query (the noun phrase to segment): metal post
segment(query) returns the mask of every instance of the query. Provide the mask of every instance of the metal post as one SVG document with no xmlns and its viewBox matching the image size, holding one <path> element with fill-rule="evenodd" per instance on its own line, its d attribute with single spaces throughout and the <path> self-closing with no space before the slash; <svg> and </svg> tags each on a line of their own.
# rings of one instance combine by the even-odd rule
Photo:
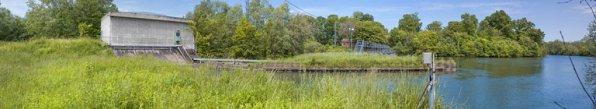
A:
<svg viewBox="0 0 596 109">
<path fill-rule="evenodd" d="M 349 28 L 350 30 L 351 35 L 350 36 L 350 47 L 353 51 L 355 49 L 353 48 L 352 47 L 352 39 L 354 28 Z"/>
<path fill-rule="evenodd" d="M 435 73 L 435 58 L 433 53 L 432 53 L 427 52 L 423 53 L 423 62 L 424 64 L 428 64 L 430 68 L 429 73 L 429 78 L 428 89 L 426 89 L 428 94 L 427 95 L 429 99 L 429 107 L 430 109 L 434 109 L 434 101 L 435 95 L 434 91 L 435 77 L 434 73 Z M 423 100 L 423 97 L 421 97 L 421 100 Z M 423 95 L 424 97 L 424 94 Z M 419 105 L 420 107 L 420 104 Z"/>
<path fill-rule="evenodd" d="M 431 65 L 432 67 L 430 73 L 430 81 L 429 98 L 429 109 L 434 109 L 434 103 L 435 93 L 434 88 L 435 82 L 434 78 L 435 80 L 435 60 L 434 62 L 435 58 L 433 53 L 432 56 L 432 65 Z"/>
</svg>

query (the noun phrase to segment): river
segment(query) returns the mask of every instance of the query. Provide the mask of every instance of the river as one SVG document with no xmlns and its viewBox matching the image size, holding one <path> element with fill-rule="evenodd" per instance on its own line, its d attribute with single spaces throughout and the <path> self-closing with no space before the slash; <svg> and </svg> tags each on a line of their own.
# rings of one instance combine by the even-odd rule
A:
<svg viewBox="0 0 596 109">
<path fill-rule="evenodd" d="M 595 108 L 583 90 L 574 72 L 568 56 L 549 55 L 541 58 L 453 58 L 457 63 L 458 68 L 456 73 L 437 76 L 445 86 L 443 91 L 447 100 L 459 103 L 463 103 L 471 108 L 491 108 L 495 109 L 510 108 L 561 108 L 582 109 Z M 572 56 L 573 61 L 581 79 L 585 84 L 585 65 L 590 62 L 591 57 L 586 57 Z M 556 101 L 559 105 L 555 104 Z"/>
<path fill-rule="evenodd" d="M 592 104 L 590 100 L 586 95 L 577 79 L 572 66 L 567 56 L 549 55 L 545 57 L 535 58 L 453 58 L 457 64 L 457 72 L 439 72 L 436 76 L 442 87 L 439 91 L 444 97 L 447 103 L 463 104 L 464 107 L 475 109 L 479 109 L 528 108 L 560 108 L 581 109 L 596 108 Z M 585 65 L 591 61 L 591 57 L 572 56 L 573 61 L 581 79 L 585 84 Z M 299 78 L 299 74 L 291 73 L 279 73 L 282 77 Z M 418 76 L 423 79 L 428 77 L 426 72 L 423 72 Z"/>
</svg>

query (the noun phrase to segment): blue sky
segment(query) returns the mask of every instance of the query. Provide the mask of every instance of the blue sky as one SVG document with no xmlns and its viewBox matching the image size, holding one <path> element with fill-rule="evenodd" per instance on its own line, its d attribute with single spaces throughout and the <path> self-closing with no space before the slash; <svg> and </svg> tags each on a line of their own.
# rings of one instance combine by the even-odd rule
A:
<svg viewBox="0 0 596 109">
<path fill-rule="evenodd" d="M 590 21 L 594 18 L 586 4 L 580 4 L 578 0 L 575 0 L 565 4 L 557 4 L 566 0 L 469 0 L 459 0 L 455 1 L 435 0 L 418 1 L 414 0 L 328 0 L 287 0 L 306 11 L 316 16 L 327 16 L 331 14 L 336 14 L 340 16 L 351 16 L 354 11 L 359 11 L 372 14 L 376 21 L 381 22 L 389 30 L 397 26 L 399 20 L 403 14 L 418 12 L 424 27 L 432 21 L 441 21 L 445 27 L 449 21 L 460 21 L 460 15 L 466 13 L 475 14 L 478 19 L 482 20 L 487 16 L 493 13 L 497 10 L 505 10 L 508 15 L 513 19 L 518 19 L 525 17 L 536 24 L 536 28 L 540 28 L 546 35 L 544 41 L 551 41 L 560 38 L 559 30 L 561 30 L 565 36 L 567 41 L 576 41 L 581 39 L 588 33 L 586 28 Z M 193 10 L 195 5 L 199 4 L 201 0 L 114 0 L 120 11 L 131 12 L 149 12 L 171 16 L 180 17 Z M 0 0 L 1 6 L 9 9 L 15 14 L 23 17 L 28 9 L 26 5 L 27 0 Z M 226 2 L 231 6 L 238 4 L 244 5 L 246 0 L 221 0 Z M 276 7 L 283 3 L 285 0 L 270 0 L 269 3 Z M 291 12 L 301 12 L 298 9 L 290 5 Z M 591 3 L 596 6 L 596 1 Z"/>
</svg>

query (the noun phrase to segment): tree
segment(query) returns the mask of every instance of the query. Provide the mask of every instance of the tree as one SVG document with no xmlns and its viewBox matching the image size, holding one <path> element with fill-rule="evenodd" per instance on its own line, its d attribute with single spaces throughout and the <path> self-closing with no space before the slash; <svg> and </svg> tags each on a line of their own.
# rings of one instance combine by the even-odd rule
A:
<svg viewBox="0 0 596 109">
<path fill-rule="evenodd" d="M 442 27 L 442 23 L 439 21 L 433 21 L 433 22 L 427 25 L 426 30 L 429 31 L 439 32 L 443 29 Z"/>
<path fill-rule="evenodd" d="M 364 13 L 359 11 L 355 11 L 354 13 L 353 11 L 352 17 L 357 20 L 360 21 L 362 21 L 364 17 Z"/>
<path fill-rule="evenodd" d="M 385 36 L 387 33 L 387 31 L 384 27 L 380 22 L 367 21 L 363 21 L 358 23 L 358 27 L 355 28 L 354 35 L 354 40 L 364 40 L 370 42 L 374 42 L 384 44 L 386 43 L 386 39 Z"/>
<path fill-rule="evenodd" d="M 402 19 L 399 20 L 399 23 L 398 28 L 401 30 L 408 32 L 416 32 L 416 33 L 421 31 L 422 24 L 423 23 L 419 21 L 422 20 L 418 18 L 418 12 L 411 14 L 404 14 Z"/>
<path fill-rule="evenodd" d="M 464 13 L 466 14 L 462 14 L 461 17 L 462 21 L 461 22 L 463 26 L 464 30 L 467 34 L 471 35 L 476 33 L 477 26 L 478 24 L 478 20 L 474 14 Z"/>
<path fill-rule="evenodd" d="M 524 40 L 526 40 L 521 38 L 527 37 L 530 38 L 531 41 L 536 42 L 538 43 L 536 44 L 542 45 L 543 39 L 545 35 L 540 29 L 536 29 L 534 23 L 529 21 L 524 17 L 524 18 L 516 20 L 513 20 L 512 23 L 514 34 L 514 35 L 519 41 Z"/>
<path fill-rule="evenodd" d="M 227 12 L 230 8 L 225 2 L 205 0 L 196 6 L 191 18 L 192 20 L 188 23 L 195 37 L 195 42 L 197 49 L 198 54 L 202 57 L 216 58 L 217 57 L 226 57 L 231 55 L 225 53 L 228 53 L 232 44 L 231 36 L 234 34 L 228 31 L 235 31 L 229 29 L 236 28 L 237 23 L 236 25 L 234 21 L 236 17 L 237 18 L 239 13 L 234 13 L 228 14 Z M 236 7 L 235 12 L 239 12 L 238 7 Z M 226 18 L 232 18 L 229 20 Z"/>
<path fill-rule="evenodd" d="M 334 44 L 333 40 L 334 41 L 341 43 L 341 40 L 339 36 L 337 36 L 337 31 L 335 31 L 341 29 L 339 28 L 340 24 L 338 15 L 332 14 L 328 16 L 324 23 L 325 30 L 324 28 L 325 33 L 325 37 L 328 37 L 328 39 L 327 43 L 321 43 L 324 44 Z"/>
<path fill-rule="evenodd" d="M 76 20 L 75 21 L 79 28 L 79 30 L 80 36 L 86 35 L 91 36 L 99 36 L 101 33 L 101 19 L 107 12 L 116 11 L 118 10 L 116 6 L 112 3 L 112 0 L 76 0 L 74 8 L 76 11 L 74 12 Z M 85 32 L 84 34 L 80 33 L 81 32 Z"/>
<path fill-rule="evenodd" d="M 511 33 L 512 29 L 511 23 L 511 19 L 503 10 L 499 10 L 484 19 L 485 20 L 487 21 L 487 25 L 496 29 L 500 31 L 502 35 L 503 35 L 507 38 L 514 40 L 517 40 L 518 38 L 513 36 Z"/>
<path fill-rule="evenodd" d="M 251 24 L 255 25 L 256 28 L 261 29 L 262 29 L 264 24 L 266 23 L 265 20 L 266 22 L 268 17 L 269 19 L 271 15 L 272 10 L 273 12 L 273 7 L 269 4 L 268 0 L 246 0 L 246 17 Z"/>
<path fill-rule="evenodd" d="M 436 32 L 432 31 L 423 31 L 414 37 L 413 41 L 413 45 L 415 49 L 415 53 L 413 54 L 421 54 L 424 52 L 435 52 L 437 51 L 437 47 L 438 41 L 437 43 L 438 36 Z"/>
<path fill-rule="evenodd" d="M 399 44 L 404 44 L 402 43 L 406 41 L 406 35 L 409 33 L 406 33 L 406 32 L 395 27 L 389 32 L 390 38 L 389 36 L 388 42 L 387 44 L 392 47 L 393 47 Z"/>
<path fill-rule="evenodd" d="M 78 33 L 81 30 L 77 27 L 86 27 L 90 26 L 92 28 L 84 28 L 85 35 L 86 34 L 94 36 L 100 34 L 101 19 L 107 12 L 119 10 L 112 2 L 112 0 L 45 0 L 40 0 L 39 3 L 32 0 L 28 0 L 27 4 L 30 9 L 26 14 L 27 21 L 26 24 L 27 34 L 36 37 L 68 37 L 82 35 Z"/>
<path fill-rule="evenodd" d="M 363 15 L 365 16 L 362 17 L 362 21 L 374 21 L 374 16 L 373 16 L 370 14 L 367 13 Z"/>
<path fill-rule="evenodd" d="M 327 44 L 331 38 L 332 37 L 327 37 L 327 32 L 325 30 L 325 24 L 324 26 L 326 19 L 327 18 L 320 16 L 319 15 L 316 19 L 314 25 L 315 23 L 316 27 L 314 31 L 315 40 L 321 44 Z"/>
<path fill-rule="evenodd" d="M 463 32 L 467 33 L 466 30 L 466 29 L 463 23 L 458 21 L 452 21 L 448 22 L 448 24 L 445 29 L 448 31 L 453 32 L 453 33 L 456 32 Z"/>
<path fill-rule="evenodd" d="M 313 27 L 312 23 L 307 20 L 311 17 L 306 15 L 297 14 L 293 16 L 293 18 L 288 22 L 287 27 L 289 34 L 290 39 L 289 42 L 289 46 L 293 52 L 292 54 L 286 56 L 290 56 L 299 54 L 303 53 L 304 49 L 305 49 L 303 45 L 313 36 L 313 34 L 311 30 Z"/>
<path fill-rule="evenodd" d="M 233 40 L 234 45 L 231 47 L 234 58 L 247 59 L 259 59 L 260 56 L 262 56 L 260 51 L 262 51 L 262 47 L 258 45 L 262 45 L 259 39 L 261 39 L 261 34 L 257 29 L 256 27 L 249 23 L 247 19 L 243 18 L 241 18 L 240 23 L 237 27 L 235 31 L 236 34 L 232 37 L 232 42 Z"/>
<path fill-rule="evenodd" d="M 355 28 L 357 25 L 359 21 L 355 19 L 345 19 L 345 21 L 341 21 L 343 20 L 340 18 L 341 24 L 339 26 L 338 32 L 342 39 L 343 38 L 350 38 L 350 36 L 352 32 L 351 30 L 350 32 L 350 28 Z M 343 16 L 342 18 L 344 18 Z"/>
<path fill-rule="evenodd" d="M 25 26 L 24 21 L 25 23 L 25 19 L 21 18 L 20 17 L 13 14 L 6 8 L 2 7 L 0 7 L 0 40 L 7 41 L 12 41 L 25 40 L 29 38 L 26 34 L 26 32 L 24 28 Z"/>
<path fill-rule="evenodd" d="M 593 21 L 589 23 L 587 30 L 588 30 L 588 34 L 586 35 L 589 39 L 591 41 L 596 41 L 596 19 L 593 20 Z"/>
</svg>

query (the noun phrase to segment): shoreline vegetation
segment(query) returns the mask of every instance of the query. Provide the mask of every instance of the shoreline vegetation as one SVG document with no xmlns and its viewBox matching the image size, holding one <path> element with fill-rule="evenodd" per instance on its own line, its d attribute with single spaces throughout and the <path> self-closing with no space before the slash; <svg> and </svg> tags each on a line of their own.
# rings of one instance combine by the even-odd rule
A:
<svg viewBox="0 0 596 109">
<path fill-rule="evenodd" d="M 291 80 L 273 76 L 275 73 L 263 71 L 252 71 L 240 70 L 218 71 L 205 67 L 199 69 L 193 68 L 189 65 L 181 65 L 147 56 L 123 57 L 114 57 L 108 45 L 98 40 L 88 38 L 70 39 L 46 39 L 42 38 L 23 42 L 0 42 L 0 95 L 0 108 L 79 108 L 83 107 L 92 108 L 416 108 L 423 87 L 424 79 L 417 79 L 412 75 L 406 74 L 390 77 L 372 72 L 361 75 L 343 74 L 319 76 L 305 76 L 300 80 L 309 82 L 297 83 Z M 454 104 L 446 104 L 442 96 L 438 96 L 436 108 L 447 108 Z M 426 103 L 423 107 L 428 107 Z"/>
<path fill-rule="evenodd" d="M 404 56 L 386 55 L 364 54 L 357 54 L 349 53 L 338 52 L 334 53 L 317 53 L 305 54 L 283 59 L 273 60 L 268 60 L 263 63 L 272 62 L 277 62 L 282 63 L 286 62 L 295 63 L 300 63 L 304 65 L 304 67 L 311 68 L 320 67 L 343 68 L 369 68 L 374 67 L 378 68 L 395 67 L 426 67 L 422 62 L 422 58 L 418 56 Z M 436 62 L 439 63 L 456 63 L 452 60 L 441 60 L 437 59 Z"/>
</svg>

